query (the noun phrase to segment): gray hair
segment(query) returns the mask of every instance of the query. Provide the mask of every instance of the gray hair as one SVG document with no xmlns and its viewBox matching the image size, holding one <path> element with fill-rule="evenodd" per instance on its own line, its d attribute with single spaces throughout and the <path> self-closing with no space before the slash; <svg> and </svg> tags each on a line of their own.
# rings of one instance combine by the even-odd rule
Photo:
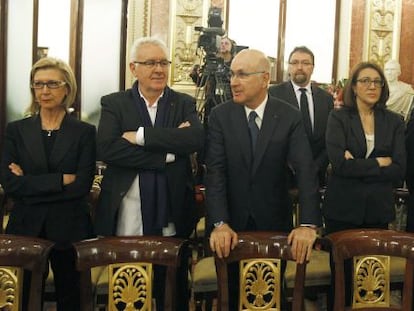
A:
<svg viewBox="0 0 414 311">
<path fill-rule="evenodd" d="M 129 58 L 130 56 L 130 62 L 137 61 L 136 57 L 141 47 L 145 45 L 152 45 L 160 47 L 164 52 L 167 58 L 169 54 L 167 46 L 166 45 L 163 41 L 155 37 L 142 37 L 135 40 L 130 49 L 130 53 Z"/>
</svg>

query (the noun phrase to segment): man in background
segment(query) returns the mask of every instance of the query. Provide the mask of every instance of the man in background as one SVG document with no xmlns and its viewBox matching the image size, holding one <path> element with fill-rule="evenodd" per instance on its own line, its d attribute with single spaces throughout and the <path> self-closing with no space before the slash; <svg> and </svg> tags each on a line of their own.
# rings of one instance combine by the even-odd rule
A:
<svg viewBox="0 0 414 311">
<path fill-rule="evenodd" d="M 314 55 L 312 51 L 304 46 L 294 47 L 289 56 L 288 74 L 291 80 L 269 87 L 269 95 L 282 99 L 291 105 L 301 110 L 306 133 L 309 142 L 312 150 L 312 156 L 318 169 L 319 183 L 321 187 L 326 185 L 326 172 L 328 164 L 328 159 L 325 142 L 325 134 L 329 112 L 333 109 L 333 96 L 313 83 L 311 83 L 311 78 L 314 68 Z"/>
</svg>

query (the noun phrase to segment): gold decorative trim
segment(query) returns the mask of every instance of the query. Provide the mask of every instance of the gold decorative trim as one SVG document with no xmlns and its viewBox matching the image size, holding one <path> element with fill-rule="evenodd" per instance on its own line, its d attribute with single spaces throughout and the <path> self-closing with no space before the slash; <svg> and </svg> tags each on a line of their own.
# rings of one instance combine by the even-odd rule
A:
<svg viewBox="0 0 414 311">
<path fill-rule="evenodd" d="M 152 310 L 152 265 L 147 263 L 124 263 L 120 264 L 113 264 L 108 266 L 109 292 L 109 310 L 121 310 L 130 311 L 137 310 L 148 311 Z"/>
<path fill-rule="evenodd" d="M 14 267 L 10 267 L 2 266 L 0 269 L 0 310 L 18 311 L 21 310 L 21 300 L 22 290 L 23 276 L 23 272 L 21 268 Z"/>
<path fill-rule="evenodd" d="M 271 259 L 263 258 L 265 259 L 244 260 L 240 261 L 240 291 L 239 310 L 281 310 L 280 300 L 281 282 L 281 260 L 277 259 Z"/>
<path fill-rule="evenodd" d="M 226 0 L 215 1 L 207 0 L 174 0 L 170 2 L 170 19 L 171 23 L 170 32 L 170 40 L 171 58 L 172 62 L 170 78 L 170 86 L 189 90 L 195 92 L 196 86 L 189 75 L 195 64 L 201 65 L 204 61 L 202 56 L 197 49 L 200 33 L 194 29 L 197 26 L 207 27 L 207 19 L 210 6 L 216 6 L 222 9 L 223 28 L 226 24 Z"/>
<path fill-rule="evenodd" d="M 354 290 L 353 301 L 353 308 L 380 307 L 390 307 L 390 257 L 388 256 L 374 255 L 376 256 L 356 256 L 353 261 L 354 265 L 354 274 L 353 286 Z"/>
</svg>

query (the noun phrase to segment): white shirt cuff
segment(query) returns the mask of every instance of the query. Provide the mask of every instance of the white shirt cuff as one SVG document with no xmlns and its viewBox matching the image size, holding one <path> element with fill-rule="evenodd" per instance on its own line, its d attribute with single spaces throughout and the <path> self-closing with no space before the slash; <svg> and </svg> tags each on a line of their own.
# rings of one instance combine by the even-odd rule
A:
<svg viewBox="0 0 414 311">
<path fill-rule="evenodd" d="M 145 145 L 144 128 L 145 127 L 139 127 L 136 133 L 136 141 L 138 145 L 143 146 Z"/>
<path fill-rule="evenodd" d="M 169 153 L 167 153 L 166 156 L 166 163 L 170 163 L 175 161 L 175 154 Z"/>
</svg>

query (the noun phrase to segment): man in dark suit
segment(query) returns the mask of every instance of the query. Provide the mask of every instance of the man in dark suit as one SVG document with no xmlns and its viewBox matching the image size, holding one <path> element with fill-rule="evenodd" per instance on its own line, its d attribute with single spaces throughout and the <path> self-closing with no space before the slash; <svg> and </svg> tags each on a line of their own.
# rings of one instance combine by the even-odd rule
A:
<svg viewBox="0 0 414 311">
<path fill-rule="evenodd" d="M 195 219 L 194 185 L 190 160 L 190 154 L 203 148 L 204 133 L 196 113 L 194 99 L 186 94 L 176 92 L 167 86 L 169 68 L 170 62 L 167 58 L 168 53 L 164 43 L 155 38 L 141 38 L 134 43 L 131 50 L 130 70 L 137 80 L 130 89 L 102 97 L 102 108 L 97 137 L 98 158 L 107 163 L 96 213 L 95 227 L 98 235 L 153 235 L 174 236 L 182 238 L 188 237 L 194 227 Z M 185 310 L 188 304 L 178 301 L 181 310 Z M 156 290 L 155 294 L 159 294 L 162 300 L 163 290 Z M 157 300 L 157 310 L 162 307 Z M 186 290 L 182 285 L 178 289 Z"/>
<path fill-rule="evenodd" d="M 333 107 L 333 97 L 327 92 L 316 85 L 311 83 L 311 77 L 314 67 L 314 53 L 305 46 L 300 46 L 294 48 L 289 57 L 289 65 L 288 69 L 290 81 L 269 87 L 269 94 L 284 100 L 293 106 L 301 110 L 304 121 L 305 129 L 312 151 L 312 155 L 318 168 L 318 173 L 320 186 L 326 185 L 326 171 L 328 164 L 328 160 L 325 143 L 325 135 L 328 117 L 329 113 Z M 308 107 L 302 107 L 301 104 L 302 91 L 307 101 L 303 100 L 304 104 L 308 103 Z"/>
<path fill-rule="evenodd" d="M 237 243 L 237 231 L 250 230 L 271 230 L 290 231 L 292 227 L 292 213 L 286 182 L 286 161 L 291 162 L 297 172 L 301 206 L 300 223 L 304 225 L 293 229 L 289 235 L 298 263 L 308 259 L 316 234 L 315 229 L 309 227 L 321 225 L 318 195 L 317 190 L 318 186 L 315 166 L 311 156 L 311 151 L 304 131 L 300 113 L 285 102 L 268 96 L 268 89 L 270 65 L 265 55 L 257 50 L 246 49 L 236 55 L 231 65 L 231 84 L 233 99 L 213 109 L 209 118 L 208 146 L 206 160 L 207 169 L 206 184 L 206 198 L 208 222 L 213 228 L 210 237 L 210 247 L 220 257 L 227 256 Z"/>
</svg>

